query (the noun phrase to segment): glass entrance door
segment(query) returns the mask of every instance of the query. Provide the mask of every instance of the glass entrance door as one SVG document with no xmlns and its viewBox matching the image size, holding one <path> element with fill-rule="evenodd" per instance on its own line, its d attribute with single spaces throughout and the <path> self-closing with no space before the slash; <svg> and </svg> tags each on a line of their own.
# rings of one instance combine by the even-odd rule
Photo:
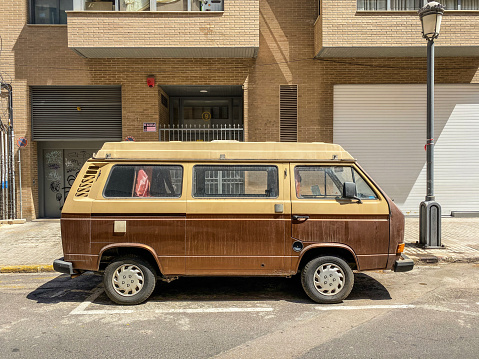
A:
<svg viewBox="0 0 479 359">
<path fill-rule="evenodd" d="M 232 125 L 232 119 L 230 116 L 230 101 L 223 99 L 214 100 L 196 99 L 188 99 L 183 101 L 183 124 L 188 126 L 195 125 L 200 125 L 207 124 L 211 126 L 220 125 Z"/>
<path fill-rule="evenodd" d="M 227 127 L 240 126 L 243 124 L 242 111 L 242 98 L 234 97 L 216 97 L 214 98 L 210 97 L 208 98 L 170 98 L 171 107 L 170 112 L 170 125 L 177 127 L 192 127 L 196 126 L 207 127 Z"/>
</svg>

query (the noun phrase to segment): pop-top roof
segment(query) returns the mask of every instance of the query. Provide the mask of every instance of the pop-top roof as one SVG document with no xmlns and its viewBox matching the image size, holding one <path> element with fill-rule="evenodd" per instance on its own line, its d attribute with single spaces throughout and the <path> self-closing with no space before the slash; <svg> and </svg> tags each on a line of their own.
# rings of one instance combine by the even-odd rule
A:
<svg viewBox="0 0 479 359">
<path fill-rule="evenodd" d="M 211 142 L 107 142 L 94 157 L 95 159 L 140 160 L 182 160 L 189 161 L 234 160 L 273 161 L 290 160 L 300 161 L 321 160 L 354 160 L 352 156 L 339 145 L 326 143 L 295 143 L 261 142 L 215 141 Z"/>
</svg>

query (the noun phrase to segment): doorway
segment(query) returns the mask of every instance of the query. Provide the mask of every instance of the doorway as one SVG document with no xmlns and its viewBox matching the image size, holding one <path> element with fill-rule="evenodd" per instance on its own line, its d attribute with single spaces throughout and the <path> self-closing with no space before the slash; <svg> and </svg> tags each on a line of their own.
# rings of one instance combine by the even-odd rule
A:
<svg viewBox="0 0 479 359">
<path fill-rule="evenodd" d="M 164 134 L 168 140 L 195 141 L 208 141 L 222 139 L 229 140 L 233 139 L 243 141 L 243 91 L 242 86 L 233 85 L 229 86 L 174 86 L 168 85 L 160 87 L 169 96 L 169 124 L 164 126 Z"/>
<path fill-rule="evenodd" d="M 43 187 L 44 193 L 44 216 L 51 218 L 59 218 L 66 198 L 82 166 L 93 154 L 93 150 L 69 149 L 71 150 L 53 149 L 43 150 L 43 159 L 44 181 Z"/>
<path fill-rule="evenodd" d="M 82 141 L 66 143 L 60 141 L 59 143 L 51 142 L 39 142 L 38 157 L 39 181 L 39 217 L 50 218 L 60 218 L 63 206 L 73 184 L 84 163 L 96 152 L 101 148 L 103 142 L 94 142 L 86 143 Z"/>
</svg>

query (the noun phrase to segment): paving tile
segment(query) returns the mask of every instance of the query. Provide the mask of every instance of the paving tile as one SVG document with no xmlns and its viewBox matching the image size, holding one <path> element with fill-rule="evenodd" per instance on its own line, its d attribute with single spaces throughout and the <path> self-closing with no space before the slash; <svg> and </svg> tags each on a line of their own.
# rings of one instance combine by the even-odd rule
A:
<svg viewBox="0 0 479 359">
<path fill-rule="evenodd" d="M 406 244 L 405 253 L 414 259 L 420 259 L 432 256 L 436 257 L 440 260 L 453 261 L 451 262 L 464 261 L 479 261 L 479 218 L 462 218 L 444 217 L 441 221 L 441 243 L 445 247 L 441 249 L 424 249 L 415 244 L 419 241 L 419 218 L 416 217 L 406 218 L 405 235 L 405 240 Z"/>
</svg>

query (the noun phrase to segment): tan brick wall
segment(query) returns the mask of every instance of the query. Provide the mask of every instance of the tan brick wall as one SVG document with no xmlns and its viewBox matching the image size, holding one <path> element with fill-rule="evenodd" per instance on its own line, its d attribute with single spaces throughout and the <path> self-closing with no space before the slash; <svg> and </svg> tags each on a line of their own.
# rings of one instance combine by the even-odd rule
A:
<svg viewBox="0 0 479 359">
<path fill-rule="evenodd" d="M 191 13 L 153 12 L 92 12 L 88 11 L 74 12 L 68 12 L 68 41 L 70 47 L 109 47 L 113 46 L 128 47 L 257 47 L 259 30 L 258 17 L 259 0 L 226 0 L 224 12 L 195 12 Z"/>
<path fill-rule="evenodd" d="M 255 65 L 250 72 L 248 98 L 249 105 L 248 114 L 248 141 L 279 141 L 279 84 L 298 84 L 299 122 L 300 127 L 309 124 L 321 127 L 318 121 L 318 98 L 312 93 L 317 86 L 316 81 L 320 68 L 317 61 L 313 60 L 314 42 L 313 26 L 317 16 L 317 1 L 307 0 L 298 0 L 293 3 L 283 0 L 262 0 L 260 4 L 260 46 Z M 307 140 L 306 132 L 300 131 L 299 140 Z M 322 134 L 320 130 L 313 135 L 318 139 L 322 138 Z M 308 134 L 311 139 L 313 134 Z"/>
<path fill-rule="evenodd" d="M 29 146 L 22 152 L 24 216 L 31 219 L 38 213 L 38 174 L 36 144 L 31 141 L 29 86 L 50 85 L 122 85 L 123 136 L 132 135 L 138 140 L 158 140 L 158 133 L 143 133 L 142 122 L 168 123 L 168 114 L 162 111 L 159 94 L 161 85 L 244 85 L 244 121 L 247 141 L 279 141 L 279 84 L 298 84 L 299 141 L 332 141 L 333 117 L 333 89 L 335 84 L 401 83 L 426 83 L 426 58 L 380 58 L 314 59 L 315 35 L 314 24 L 317 18 L 317 0 L 296 0 L 293 7 L 290 0 L 261 0 L 259 11 L 259 51 L 257 59 L 84 59 L 68 49 L 67 26 L 52 26 L 26 25 L 27 12 L 26 3 L 16 1 L 3 2 L 1 30 L 3 49 L 0 59 L 2 76 L 12 79 L 14 93 L 15 137 L 26 136 L 29 140 Z M 479 58 L 436 58 L 436 83 L 479 83 Z M 155 75 L 158 86 L 152 89 L 146 86 L 146 77 L 151 74 Z"/>
<path fill-rule="evenodd" d="M 322 0 L 322 46 L 327 47 L 343 46 L 347 47 L 362 46 L 425 46 L 425 41 L 421 35 L 421 26 L 417 11 L 387 12 L 357 12 L 357 0 Z M 436 40 L 436 46 L 479 46 L 478 17 L 479 11 L 446 11 L 442 21 L 440 37 Z"/>
</svg>

